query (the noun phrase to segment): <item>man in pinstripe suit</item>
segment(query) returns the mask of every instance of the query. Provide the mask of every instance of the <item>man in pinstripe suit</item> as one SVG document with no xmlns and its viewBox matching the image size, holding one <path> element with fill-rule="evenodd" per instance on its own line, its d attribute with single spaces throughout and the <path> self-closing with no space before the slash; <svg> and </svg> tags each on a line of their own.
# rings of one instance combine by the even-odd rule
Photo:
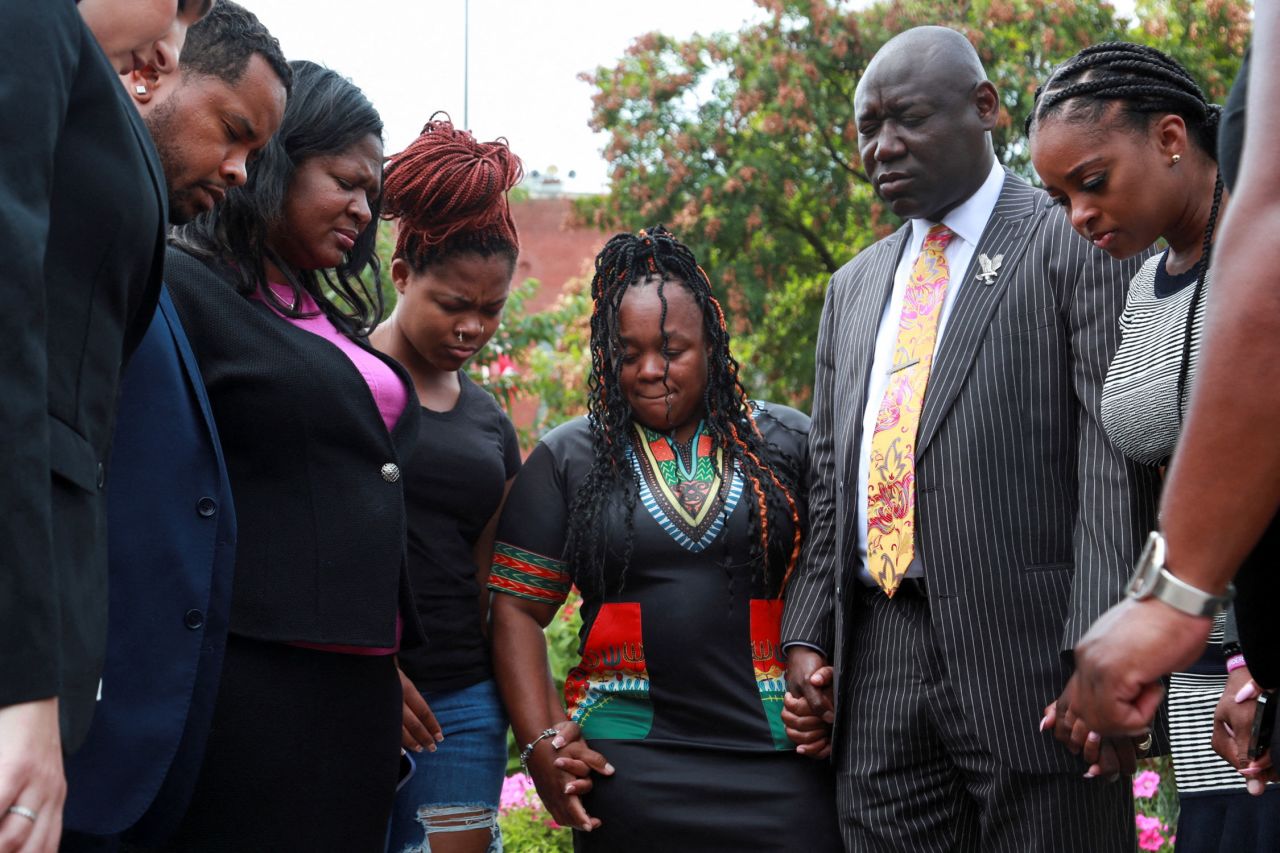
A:
<svg viewBox="0 0 1280 853">
<path fill-rule="evenodd" d="M 821 714 L 834 723 L 829 737 L 838 772 L 837 796 L 846 847 L 852 851 L 1120 851 L 1134 848 L 1129 782 L 1111 773 L 1134 760 L 1130 741 L 1089 743 L 1097 763 L 1083 761 L 1036 728 L 1045 704 L 1061 692 L 1071 671 L 1071 649 L 1092 620 L 1118 599 L 1153 515 L 1157 482 L 1109 446 L 1098 419 L 1099 391 L 1117 342 L 1117 323 L 1128 282 L 1143 258 L 1118 263 L 1082 239 L 1045 195 L 998 166 L 989 135 L 999 116 L 999 97 L 967 39 L 950 29 L 924 26 L 896 36 L 874 56 L 855 92 L 860 153 L 877 192 L 908 224 L 864 251 L 832 276 L 818 339 L 811 450 L 810 532 L 802 564 L 789 590 L 782 632 L 788 653 L 792 729 Z M 900 476 L 910 550 L 891 582 L 882 573 L 878 537 L 868 560 L 868 504 L 873 438 L 882 429 L 892 375 L 917 363 L 895 364 L 903 349 L 908 280 L 918 283 L 926 237 L 946 234 L 929 273 L 945 282 L 925 368 L 926 388 L 913 433 L 913 484 Z M 824 734 L 809 733 L 808 754 L 825 754 Z"/>
</svg>

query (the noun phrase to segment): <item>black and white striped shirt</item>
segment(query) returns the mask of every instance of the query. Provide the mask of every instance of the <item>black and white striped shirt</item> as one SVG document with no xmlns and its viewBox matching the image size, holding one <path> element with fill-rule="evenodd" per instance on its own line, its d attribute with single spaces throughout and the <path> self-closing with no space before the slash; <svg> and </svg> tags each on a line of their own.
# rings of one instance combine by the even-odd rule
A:
<svg viewBox="0 0 1280 853">
<path fill-rule="evenodd" d="M 1195 290 L 1195 272 L 1170 276 L 1164 267 L 1168 252 L 1149 258 L 1132 281 L 1120 321 L 1121 343 L 1111 363 L 1102 394 L 1101 419 L 1109 438 L 1129 457 L 1150 465 L 1164 464 L 1174 449 L 1182 424 L 1178 387 L 1188 315 Z M 1170 730 L 1177 785 L 1180 794 L 1209 791 L 1244 790 L 1244 779 L 1212 750 L 1213 713 L 1226 681 L 1225 673 L 1198 671 L 1172 674 L 1168 697 Z M 1203 296 L 1193 319 L 1191 358 L 1187 381 L 1189 386 L 1196 369 L 1204 317 Z M 1222 644 L 1222 617 L 1214 622 L 1209 645 Z"/>
<path fill-rule="evenodd" d="M 1168 252 L 1149 258 L 1132 281 L 1120 322 L 1121 340 L 1108 372 L 1102 393 L 1101 420 L 1108 436 L 1127 457 L 1152 466 L 1164 464 L 1171 454 L 1181 428 L 1182 414 L 1179 403 L 1178 382 L 1182 363 L 1186 321 L 1195 289 L 1193 273 L 1171 277 L 1163 268 Z M 1203 326 L 1205 301 L 1202 296 L 1193 322 L 1191 360 L 1187 379 L 1188 389 L 1195 373 Z"/>
</svg>

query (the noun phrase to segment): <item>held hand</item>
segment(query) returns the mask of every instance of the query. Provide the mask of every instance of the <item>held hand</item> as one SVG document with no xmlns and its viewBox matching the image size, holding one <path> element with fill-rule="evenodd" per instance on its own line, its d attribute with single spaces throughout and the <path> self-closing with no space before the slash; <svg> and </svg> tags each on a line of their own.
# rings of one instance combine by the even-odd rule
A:
<svg viewBox="0 0 1280 853">
<path fill-rule="evenodd" d="M 1139 601 L 1127 598 L 1100 616 L 1075 649 L 1076 672 L 1068 685 L 1071 706 L 1083 719 L 1088 728 L 1105 736 L 1145 737 L 1164 692 L 1158 679 L 1193 662 L 1201 653 L 1211 626 L 1210 618 L 1189 616 L 1155 599 Z"/>
<path fill-rule="evenodd" d="M 1226 685 L 1214 712 L 1213 749 L 1225 760 L 1238 769 L 1245 778 L 1250 794 L 1259 795 L 1265 791 L 1266 782 L 1278 780 L 1277 774 L 1272 765 L 1269 751 L 1255 761 L 1247 755 L 1260 688 L 1252 678 L 1247 667 L 1241 667 L 1228 674 Z"/>
<path fill-rule="evenodd" d="M 529 773 L 545 806 L 557 823 L 588 832 L 601 825 L 601 820 L 588 815 L 581 801 L 581 796 L 591 789 L 590 772 L 594 770 L 604 775 L 612 775 L 615 769 L 605 761 L 603 756 L 589 748 L 578 727 L 569 721 L 552 726 L 561 733 L 554 738 L 543 740 L 536 744 L 528 759 Z"/>
<path fill-rule="evenodd" d="M 1126 737 L 1104 738 L 1097 732 L 1090 729 L 1072 708 L 1069 697 L 1073 687 L 1070 681 L 1067 687 L 1059 698 L 1044 709 L 1040 727 L 1041 732 L 1048 730 L 1074 754 L 1081 756 L 1088 768 L 1084 774 L 1087 779 L 1100 778 L 1106 781 L 1114 781 L 1120 773 L 1131 774 L 1135 771 L 1138 751 L 1134 739 Z"/>
<path fill-rule="evenodd" d="M 421 752 L 425 749 L 430 752 L 436 751 L 436 744 L 444 739 L 442 730 L 428 704 L 411 681 L 403 671 L 398 669 L 403 694 L 402 715 L 402 748 L 415 752 Z"/>
<path fill-rule="evenodd" d="M 60 741 L 57 698 L 0 707 L 0 853 L 20 850 L 24 853 L 53 853 L 57 850 L 62 824 L 62 809 L 66 791 Z M 10 807 L 22 809 L 22 813 L 7 812 Z"/>
<path fill-rule="evenodd" d="M 789 739 L 797 745 L 796 753 L 815 759 L 825 759 L 831 754 L 831 725 L 821 717 L 813 713 L 807 700 L 786 693 L 783 698 L 784 704 L 781 716 L 785 732 Z"/>
<path fill-rule="evenodd" d="M 593 786 L 590 775 L 593 771 L 602 775 L 613 775 L 614 769 L 601 754 L 589 748 L 578 725 L 568 720 L 552 727 L 560 733 L 550 741 L 558 753 L 553 763 L 555 767 L 576 777 L 565 785 L 565 793 L 581 796 L 589 792 Z"/>
<path fill-rule="evenodd" d="M 788 649 L 786 678 L 788 694 L 806 703 L 805 714 L 817 716 L 829 725 L 834 722 L 834 708 L 833 693 L 834 671 L 820 652 L 804 646 L 793 645 Z"/>
</svg>

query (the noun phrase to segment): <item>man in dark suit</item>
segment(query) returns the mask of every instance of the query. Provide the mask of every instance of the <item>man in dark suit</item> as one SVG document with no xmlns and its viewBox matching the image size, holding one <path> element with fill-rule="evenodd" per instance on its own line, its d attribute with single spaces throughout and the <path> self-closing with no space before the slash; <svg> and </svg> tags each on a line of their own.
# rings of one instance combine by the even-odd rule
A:
<svg viewBox="0 0 1280 853">
<path fill-rule="evenodd" d="M 234 565 L 235 523 L 230 487 L 212 414 L 193 353 L 168 293 L 162 291 L 158 312 L 124 375 L 108 485 L 109 619 L 106 659 L 94 718 L 85 744 L 66 762 L 68 789 L 63 850 L 114 849 L 118 836 L 146 845 L 162 842 L 186 807 L 201 759 L 221 667 Z M 155 140 L 168 187 L 170 222 L 177 225 L 208 209 L 229 190 L 245 183 L 247 160 L 266 144 L 281 123 L 291 72 L 277 42 L 253 14 L 229 0 L 221 0 L 204 20 L 190 29 L 178 71 L 139 68 L 121 78 Z"/>
<path fill-rule="evenodd" d="M 79 10 L 70 0 L 37 3 L 0 0 L 0 28 L 9 49 L 0 78 L 0 241 L 6 249 L 3 274 L 5 305 L 0 325 L 0 563 L 0 850 L 50 850 L 59 838 L 63 792 L 62 750 L 74 751 L 87 731 L 99 678 L 106 626 L 105 474 L 121 366 L 140 340 L 157 302 L 164 246 L 165 192 L 160 166 L 145 128 L 118 83 L 116 72 L 140 61 L 176 62 L 187 27 L 206 13 L 210 0 L 142 4 L 87 0 Z"/>
<path fill-rule="evenodd" d="M 968 40 L 947 28 L 923 27 L 898 35 L 875 54 L 856 90 L 855 109 L 862 160 L 879 196 L 908 224 L 862 252 L 831 278 L 819 332 L 811 446 L 810 528 L 802 563 L 788 592 L 782 635 L 788 650 L 789 720 L 835 715 L 830 741 L 838 772 L 837 799 L 846 847 L 853 851 L 1119 851 L 1133 848 L 1132 802 L 1128 782 L 1114 778 L 1116 768 L 1133 766 L 1133 743 L 1089 741 L 1085 763 L 1035 728 L 1047 697 L 1057 696 L 1067 682 L 1075 639 L 1118 597 L 1152 515 L 1156 482 L 1110 446 L 1098 421 L 1099 391 L 1117 341 L 1117 321 L 1129 281 L 1142 259 L 1118 263 L 1077 236 L 1045 195 L 998 166 L 989 135 L 999 116 L 999 97 Z M 824 734 L 803 747 L 810 754 L 824 754 Z"/>
</svg>

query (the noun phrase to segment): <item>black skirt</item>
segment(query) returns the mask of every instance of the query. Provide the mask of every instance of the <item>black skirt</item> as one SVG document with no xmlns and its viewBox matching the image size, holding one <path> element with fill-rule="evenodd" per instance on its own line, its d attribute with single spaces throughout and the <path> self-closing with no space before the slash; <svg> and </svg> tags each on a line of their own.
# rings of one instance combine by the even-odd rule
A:
<svg viewBox="0 0 1280 853">
<path fill-rule="evenodd" d="M 692 748 L 641 741 L 597 740 L 590 744 L 616 768 L 613 777 L 593 776 L 593 791 L 583 799 L 588 814 L 601 819 L 603 825 L 589 833 L 574 830 L 576 853 L 741 853 L 746 850 L 755 853 L 839 853 L 842 849 L 835 809 L 834 780 L 828 762 L 805 758 L 792 751 L 738 751 Z"/>
<path fill-rule="evenodd" d="M 205 757 L 188 811 L 168 851 L 307 851 L 315 853 L 382 853 L 398 774 L 402 694 L 392 655 L 366 656 L 312 650 L 232 636 L 228 638 L 224 668 Z"/>
</svg>

